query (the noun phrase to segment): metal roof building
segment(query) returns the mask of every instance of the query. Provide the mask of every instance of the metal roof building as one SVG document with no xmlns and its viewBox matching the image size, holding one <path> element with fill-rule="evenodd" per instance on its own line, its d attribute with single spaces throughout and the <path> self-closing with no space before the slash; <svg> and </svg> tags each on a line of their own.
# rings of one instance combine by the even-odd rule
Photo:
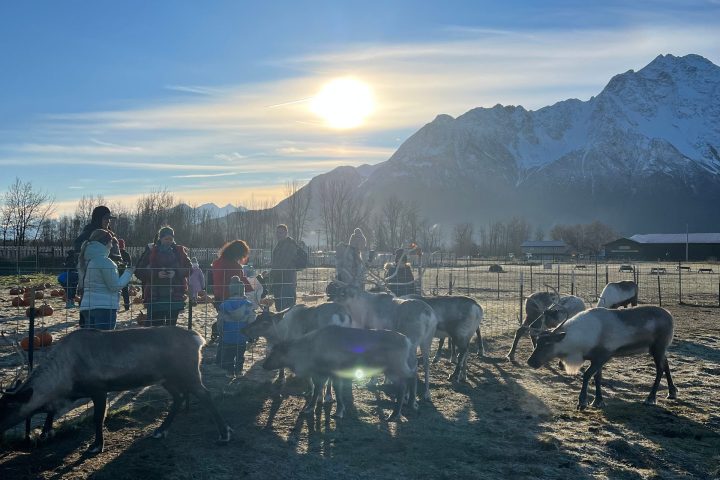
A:
<svg viewBox="0 0 720 480">
<path fill-rule="evenodd" d="M 693 261 L 704 261 L 720 258 L 720 233 L 683 233 L 679 234 L 637 234 L 630 237 L 618 239 L 605 245 L 605 256 L 612 258 L 645 260 L 682 261 L 687 259 Z"/>
</svg>

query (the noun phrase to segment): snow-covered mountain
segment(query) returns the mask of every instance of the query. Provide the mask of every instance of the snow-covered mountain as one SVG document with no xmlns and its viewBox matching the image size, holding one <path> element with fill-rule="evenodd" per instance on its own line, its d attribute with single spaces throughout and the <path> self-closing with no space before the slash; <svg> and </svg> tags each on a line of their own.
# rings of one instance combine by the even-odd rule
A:
<svg viewBox="0 0 720 480">
<path fill-rule="evenodd" d="M 220 207 L 213 203 L 206 203 L 196 207 L 199 211 L 203 211 L 208 213 L 211 218 L 219 218 L 224 217 L 229 214 L 238 211 L 246 211 L 247 209 L 243 207 L 239 206 L 234 206 L 230 204 L 225 205 L 224 207 Z M 190 209 L 194 208 L 186 204 L 180 204 L 179 206 Z"/>
<path fill-rule="evenodd" d="M 442 114 L 410 137 L 389 160 L 378 165 L 360 187 L 367 196 L 381 199 L 392 194 L 416 201 L 431 220 L 449 223 L 468 221 L 478 223 L 515 215 L 525 216 L 534 223 L 549 226 L 558 223 L 604 221 L 625 232 L 683 230 L 688 222 L 695 231 L 720 229 L 720 72 L 720 68 L 698 54 L 679 57 L 663 54 L 638 72 L 631 71 L 615 76 L 598 95 L 585 102 L 573 98 L 532 112 L 515 105 L 473 109 L 457 118 Z"/>
</svg>

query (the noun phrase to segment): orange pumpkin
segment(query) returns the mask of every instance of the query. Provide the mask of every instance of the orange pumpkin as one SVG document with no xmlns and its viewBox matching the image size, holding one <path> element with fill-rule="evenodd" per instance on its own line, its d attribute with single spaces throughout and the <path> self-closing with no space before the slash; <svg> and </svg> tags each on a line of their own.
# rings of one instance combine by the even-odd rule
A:
<svg viewBox="0 0 720 480">
<path fill-rule="evenodd" d="M 24 337 L 20 342 L 20 346 L 24 351 L 28 351 L 29 349 L 29 341 L 30 343 L 29 337 Z M 34 347 L 36 347 L 40 345 L 40 339 L 36 334 L 33 338 L 33 343 Z"/>
<path fill-rule="evenodd" d="M 26 307 L 30 306 L 31 301 L 30 303 L 29 299 L 23 298 L 22 298 L 20 302 L 20 306 L 22 306 Z"/>
<path fill-rule="evenodd" d="M 12 298 L 12 306 L 14 307 L 18 307 L 23 306 L 23 300 L 21 297 L 17 296 L 17 297 Z"/>
<path fill-rule="evenodd" d="M 22 293 L 23 293 L 23 289 L 19 287 L 12 287 L 9 292 L 10 295 L 18 295 Z"/>
<path fill-rule="evenodd" d="M 37 317 L 41 316 L 41 315 L 38 308 L 32 307 L 28 307 L 25 312 L 26 317 L 30 318 L 31 314 Z"/>
<path fill-rule="evenodd" d="M 38 299 L 43 299 L 44 297 L 44 292 L 41 290 L 39 290 L 35 292 L 35 298 Z"/>
<path fill-rule="evenodd" d="M 39 338 L 39 345 L 42 347 L 46 347 L 52 344 L 53 340 L 53 339 L 52 335 L 46 330 L 44 330 L 40 333 Z"/>
<path fill-rule="evenodd" d="M 20 277 L 19 280 L 20 283 L 28 283 L 30 282 L 30 278 L 24 277 Z"/>
<path fill-rule="evenodd" d="M 40 316 L 49 316 L 53 315 L 54 311 L 53 307 L 46 303 L 42 305 L 41 305 L 38 310 L 40 314 Z"/>
</svg>

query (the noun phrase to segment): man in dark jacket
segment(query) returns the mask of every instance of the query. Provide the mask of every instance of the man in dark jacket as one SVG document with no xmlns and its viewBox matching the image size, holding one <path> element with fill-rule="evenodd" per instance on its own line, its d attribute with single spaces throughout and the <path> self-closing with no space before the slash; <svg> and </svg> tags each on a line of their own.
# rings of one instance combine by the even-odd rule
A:
<svg viewBox="0 0 720 480">
<path fill-rule="evenodd" d="M 272 252 L 270 277 L 271 289 L 274 296 L 276 311 L 280 311 L 295 305 L 296 301 L 296 294 L 297 272 L 296 270 L 298 245 L 294 239 L 288 235 L 288 229 L 286 225 L 281 224 L 276 227 L 276 238 L 278 241 Z"/>
<path fill-rule="evenodd" d="M 118 218 L 113 215 L 108 207 L 101 205 L 93 209 L 90 223 L 85 226 L 79 236 L 75 240 L 73 246 L 74 251 L 79 254 L 83 243 L 88 239 L 94 230 L 102 228 L 111 231 L 110 224 L 110 220 Z"/>
</svg>

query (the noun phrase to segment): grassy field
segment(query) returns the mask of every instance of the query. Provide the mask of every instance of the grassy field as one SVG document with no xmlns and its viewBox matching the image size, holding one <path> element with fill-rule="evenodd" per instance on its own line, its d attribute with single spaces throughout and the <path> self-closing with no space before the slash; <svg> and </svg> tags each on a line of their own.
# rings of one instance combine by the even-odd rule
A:
<svg viewBox="0 0 720 480">
<path fill-rule="evenodd" d="M 330 416 L 335 406 L 327 406 L 312 417 L 299 414 L 303 401 L 300 382 L 289 382 L 287 395 L 280 397 L 271 381 L 274 376 L 259 366 L 265 352 L 261 343 L 246 354 L 248 371 L 240 378 L 230 378 L 213 364 L 214 346 L 208 346 L 202 373 L 222 412 L 236 431 L 232 444 L 222 447 L 214 445 L 216 433 L 208 415 L 193 403 L 190 412 L 179 415 L 165 441 L 147 438 L 166 412 L 169 401 L 163 390 L 156 387 L 115 395 L 107 423 L 106 452 L 94 457 L 82 454 L 93 438 L 91 422 L 86 419 L 88 408 L 82 405 L 62 420 L 55 440 L 28 449 L 10 437 L 0 449 L 0 477 L 4 479 L 27 478 L 171 478 L 175 479 L 274 478 L 370 478 L 374 479 L 435 478 L 593 478 L 623 479 L 720 478 L 720 339 L 718 332 L 720 312 L 717 308 L 669 305 L 676 321 L 675 339 L 668 357 L 679 392 L 679 400 L 665 400 L 666 386 L 663 380 L 657 406 L 642 405 L 655 373 L 649 355 L 611 361 L 605 372 L 606 409 L 579 412 L 575 409 L 581 379 L 549 368 L 532 370 L 523 363 L 530 353 L 530 340 L 521 341 L 517 365 L 503 359 L 512 340 L 508 330 L 486 334 L 487 359 L 471 358 L 467 384 L 454 384 L 446 380 L 453 367 L 446 358 L 431 368 L 432 402 L 422 402 L 419 412 L 408 412 L 401 424 L 389 424 L 382 419 L 392 408 L 386 392 L 354 385 L 355 408 L 349 417 L 339 422 Z M 6 286 L 0 294 L 0 319 L 4 328 L 22 324 L 16 309 L 9 306 Z M 76 325 L 77 311 L 55 317 L 50 329 L 61 335 Z M 4 378 L 12 375 L 18 358 L 7 347 L 0 350 Z M 195 326 L 202 332 L 212 315 L 197 315 Z M 132 325 L 133 312 L 121 313 L 120 326 Z"/>
</svg>

